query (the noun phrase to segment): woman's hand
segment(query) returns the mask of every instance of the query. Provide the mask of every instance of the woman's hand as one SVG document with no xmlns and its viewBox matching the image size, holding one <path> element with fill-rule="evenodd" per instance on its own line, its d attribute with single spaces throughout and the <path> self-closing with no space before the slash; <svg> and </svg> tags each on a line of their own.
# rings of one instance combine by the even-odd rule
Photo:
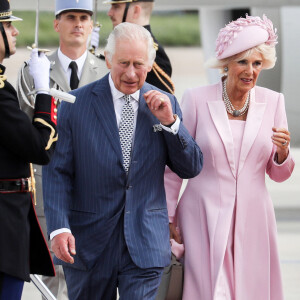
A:
<svg viewBox="0 0 300 300">
<path fill-rule="evenodd" d="M 278 164 L 282 164 L 286 159 L 289 153 L 289 149 L 288 147 L 290 143 L 290 134 L 288 130 L 284 128 L 276 128 L 274 127 L 272 128 L 273 132 L 272 141 L 277 147 L 277 151 L 276 149 L 277 156 L 276 161 Z"/>
<path fill-rule="evenodd" d="M 174 239 L 177 243 L 182 244 L 182 242 L 180 234 L 178 227 L 176 227 L 173 223 L 169 223 L 170 235 L 170 239 Z"/>
</svg>

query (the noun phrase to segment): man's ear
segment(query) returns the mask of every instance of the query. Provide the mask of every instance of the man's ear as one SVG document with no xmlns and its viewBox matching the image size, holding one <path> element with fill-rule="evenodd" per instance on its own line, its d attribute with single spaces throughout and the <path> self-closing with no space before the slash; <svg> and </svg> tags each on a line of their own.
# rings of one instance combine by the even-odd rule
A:
<svg viewBox="0 0 300 300">
<path fill-rule="evenodd" d="M 57 19 L 56 18 L 53 22 L 53 26 L 55 31 L 58 32 L 59 32 L 59 20 Z"/>
<path fill-rule="evenodd" d="M 134 19 L 138 20 L 140 17 L 142 9 L 140 5 L 139 4 L 135 4 L 137 5 L 134 5 L 133 9 L 133 13 L 132 15 Z"/>
<path fill-rule="evenodd" d="M 108 69 L 111 69 L 111 63 L 109 61 L 107 57 L 107 53 L 105 51 L 104 53 L 106 65 Z"/>
<path fill-rule="evenodd" d="M 153 67 L 154 66 L 149 64 L 147 70 L 147 72 L 150 72 L 152 69 Z"/>
</svg>

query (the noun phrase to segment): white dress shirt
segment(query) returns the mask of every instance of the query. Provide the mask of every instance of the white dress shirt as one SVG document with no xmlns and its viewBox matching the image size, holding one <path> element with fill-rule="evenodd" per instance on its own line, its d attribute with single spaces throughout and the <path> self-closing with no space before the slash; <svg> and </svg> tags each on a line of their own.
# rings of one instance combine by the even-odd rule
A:
<svg viewBox="0 0 300 300">
<path fill-rule="evenodd" d="M 125 94 L 116 89 L 111 77 L 111 74 L 109 74 L 109 83 L 111 91 L 115 112 L 117 124 L 117 125 L 119 129 L 121 119 L 122 109 L 125 102 L 124 98 L 123 97 Z M 138 112 L 139 102 L 140 90 L 139 90 L 134 93 L 130 95 L 130 102 L 132 105 L 134 112 L 134 126 L 132 138 L 134 142 L 134 140 L 136 124 Z"/>
<path fill-rule="evenodd" d="M 66 76 L 66 77 L 69 83 L 70 82 L 71 72 L 71 68 L 70 70 L 69 65 L 71 61 L 75 61 L 78 67 L 77 72 L 78 79 L 80 80 L 84 64 L 87 57 L 87 49 L 84 53 L 84 54 L 77 59 L 75 60 L 70 59 L 68 56 L 64 55 L 60 49 L 59 47 L 58 52 L 58 58 Z"/>
</svg>

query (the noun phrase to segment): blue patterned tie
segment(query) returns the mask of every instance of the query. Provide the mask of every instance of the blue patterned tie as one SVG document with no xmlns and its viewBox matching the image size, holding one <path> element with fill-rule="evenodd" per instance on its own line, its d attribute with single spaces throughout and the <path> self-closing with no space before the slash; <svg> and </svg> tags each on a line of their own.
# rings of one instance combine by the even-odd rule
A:
<svg viewBox="0 0 300 300">
<path fill-rule="evenodd" d="M 124 169 L 128 172 L 130 161 L 132 142 L 132 138 L 134 126 L 134 112 L 132 104 L 130 102 L 130 95 L 124 95 L 123 98 L 125 99 L 125 103 L 123 106 L 121 116 L 121 120 L 119 128 L 119 133 L 121 146 L 123 157 L 123 163 Z"/>
</svg>

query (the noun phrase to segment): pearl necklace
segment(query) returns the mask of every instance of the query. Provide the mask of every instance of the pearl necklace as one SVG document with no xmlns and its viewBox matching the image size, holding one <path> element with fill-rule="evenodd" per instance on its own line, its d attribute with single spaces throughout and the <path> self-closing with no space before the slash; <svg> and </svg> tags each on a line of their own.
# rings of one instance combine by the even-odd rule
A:
<svg viewBox="0 0 300 300">
<path fill-rule="evenodd" d="M 236 117 L 240 116 L 246 113 L 249 107 L 250 99 L 250 90 L 248 93 L 247 98 L 243 107 L 239 110 L 235 109 L 228 96 L 226 88 L 227 78 L 223 83 L 223 99 L 227 112 Z"/>
</svg>

